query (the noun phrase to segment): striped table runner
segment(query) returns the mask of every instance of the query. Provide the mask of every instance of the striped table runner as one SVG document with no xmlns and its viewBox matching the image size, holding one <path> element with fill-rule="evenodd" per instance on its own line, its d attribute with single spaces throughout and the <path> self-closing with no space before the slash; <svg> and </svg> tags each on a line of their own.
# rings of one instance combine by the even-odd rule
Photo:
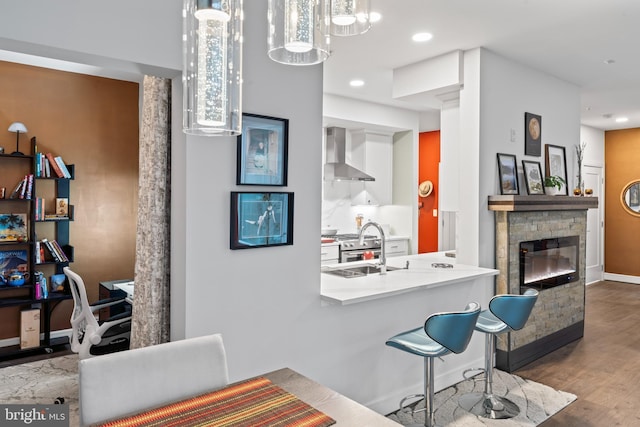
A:
<svg viewBox="0 0 640 427">
<path fill-rule="evenodd" d="M 264 378 L 258 377 L 218 390 L 118 420 L 103 424 L 104 427 L 146 427 L 150 426 L 175 427 L 200 426 L 233 427 L 286 427 L 324 427 L 336 424 L 334 420 Z"/>
</svg>

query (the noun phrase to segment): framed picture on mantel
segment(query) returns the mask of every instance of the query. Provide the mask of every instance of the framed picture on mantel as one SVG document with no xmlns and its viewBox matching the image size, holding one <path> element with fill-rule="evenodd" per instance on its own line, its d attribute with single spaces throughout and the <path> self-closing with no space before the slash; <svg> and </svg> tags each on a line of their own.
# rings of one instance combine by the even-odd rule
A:
<svg viewBox="0 0 640 427">
<path fill-rule="evenodd" d="M 567 180 L 567 176 L 566 153 L 565 148 L 566 147 L 546 144 L 545 147 L 545 170 L 546 168 L 545 176 L 557 176 L 563 179 L 565 183 L 560 190 L 560 193 L 564 195 L 568 195 Z"/>
<path fill-rule="evenodd" d="M 519 195 L 519 190 L 517 172 L 516 155 L 498 153 L 497 155 L 499 176 L 500 194 L 503 195 Z"/>
<path fill-rule="evenodd" d="M 250 185 L 283 186 L 287 185 L 288 128 L 288 119 L 284 119 L 253 114 L 243 113 L 242 134 L 237 137 L 237 185 Z"/>
</svg>

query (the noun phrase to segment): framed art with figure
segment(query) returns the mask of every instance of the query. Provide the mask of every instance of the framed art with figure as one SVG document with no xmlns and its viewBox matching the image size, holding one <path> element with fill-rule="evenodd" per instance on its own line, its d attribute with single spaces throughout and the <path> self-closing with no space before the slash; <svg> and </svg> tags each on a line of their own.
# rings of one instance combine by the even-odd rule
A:
<svg viewBox="0 0 640 427">
<path fill-rule="evenodd" d="M 559 191 L 561 194 L 568 195 L 567 182 L 567 177 L 566 154 L 565 148 L 566 147 L 546 144 L 545 147 L 545 176 L 557 176 L 563 179 L 564 183 L 562 187 Z"/>
<path fill-rule="evenodd" d="M 277 118 L 253 114 L 243 113 L 242 128 L 242 134 L 237 137 L 237 175 L 236 184 L 241 185 L 287 186 L 288 128 L 288 119 Z"/>
<path fill-rule="evenodd" d="M 274 246 L 293 245 L 293 199 L 294 193 L 288 192 L 231 192 L 231 204 L 230 249 L 241 249 Z"/>
<path fill-rule="evenodd" d="M 499 181 L 501 195 L 519 195 L 519 190 L 517 172 L 516 156 L 508 154 L 498 153 L 497 156 L 498 163 Z"/>
<path fill-rule="evenodd" d="M 544 188 L 542 178 L 542 172 L 540 162 L 524 160 L 522 161 L 523 167 L 523 172 L 527 189 L 527 193 L 530 195 L 545 195 Z"/>
</svg>

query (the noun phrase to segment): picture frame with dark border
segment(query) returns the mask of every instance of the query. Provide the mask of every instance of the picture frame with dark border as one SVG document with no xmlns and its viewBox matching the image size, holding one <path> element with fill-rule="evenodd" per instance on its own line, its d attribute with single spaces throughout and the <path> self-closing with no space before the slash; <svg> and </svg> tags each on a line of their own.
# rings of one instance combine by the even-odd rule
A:
<svg viewBox="0 0 640 427">
<path fill-rule="evenodd" d="M 247 113 L 243 113 L 242 126 L 242 134 L 237 137 L 237 168 L 236 185 L 287 186 L 288 152 L 288 119 L 267 116 Z"/>
<path fill-rule="evenodd" d="M 497 153 L 499 178 L 500 194 L 503 195 L 518 195 L 519 191 L 516 156 L 511 154 Z"/>
<path fill-rule="evenodd" d="M 547 144 L 545 147 L 545 177 L 552 176 L 558 176 L 562 178 L 565 183 L 559 191 L 560 194 L 568 195 L 567 180 L 566 150 L 564 146 L 560 146 Z"/>
<path fill-rule="evenodd" d="M 540 162 L 534 161 L 524 160 L 522 161 L 523 169 L 523 173 L 527 190 L 527 195 L 545 195 L 543 179 L 542 170 Z"/>
<path fill-rule="evenodd" d="M 525 155 L 540 157 L 541 155 L 541 133 L 542 129 L 541 116 L 531 113 L 525 112 L 525 127 L 524 131 L 525 137 Z"/>
<path fill-rule="evenodd" d="M 288 245 L 293 245 L 293 229 L 294 193 L 290 192 L 231 192 L 230 215 L 230 249 L 242 249 Z"/>
</svg>

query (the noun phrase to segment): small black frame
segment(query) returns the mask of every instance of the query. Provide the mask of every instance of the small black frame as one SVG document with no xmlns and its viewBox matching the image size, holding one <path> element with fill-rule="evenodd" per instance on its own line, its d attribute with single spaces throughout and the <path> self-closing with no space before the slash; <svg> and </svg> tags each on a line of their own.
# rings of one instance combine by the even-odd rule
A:
<svg viewBox="0 0 640 427">
<path fill-rule="evenodd" d="M 518 195 L 519 193 L 518 177 L 517 170 L 516 155 L 497 153 L 499 178 L 500 194 L 503 195 Z"/>
<path fill-rule="evenodd" d="M 294 193 L 290 192 L 231 192 L 230 227 L 230 249 L 243 249 L 274 246 L 293 245 L 293 213 Z"/>
</svg>

